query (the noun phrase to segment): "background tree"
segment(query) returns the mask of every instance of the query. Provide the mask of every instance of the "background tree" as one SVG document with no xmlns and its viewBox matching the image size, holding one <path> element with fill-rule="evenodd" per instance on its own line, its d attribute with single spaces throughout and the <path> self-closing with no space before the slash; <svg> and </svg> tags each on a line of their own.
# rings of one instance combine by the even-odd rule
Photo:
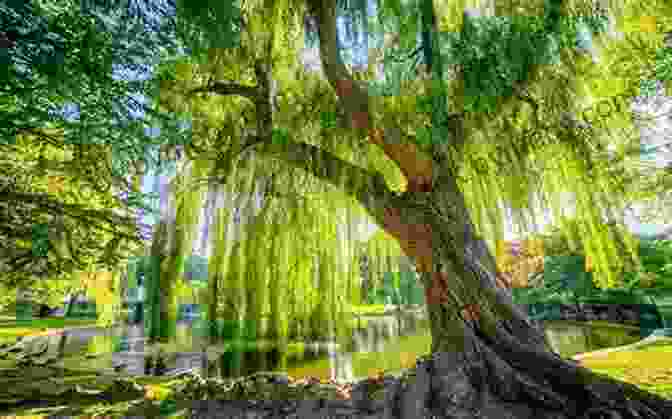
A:
<svg viewBox="0 0 672 419">
<path fill-rule="evenodd" d="M 626 272 L 624 276 L 624 282 L 626 287 L 632 290 L 643 288 L 658 288 L 662 290 L 669 289 L 672 284 L 672 277 L 670 269 L 672 268 L 672 243 L 668 240 L 641 240 L 638 247 L 639 257 L 642 263 L 643 270 L 639 271 Z"/>
<path fill-rule="evenodd" d="M 551 226 L 544 232 L 534 236 L 543 243 L 546 256 L 581 256 L 585 262 L 584 270 L 589 272 L 593 270 L 594 264 L 586 252 L 585 237 L 580 232 L 579 228 L 580 220 L 576 218 L 561 217 L 557 226 Z M 635 271 L 642 267 L 638 265 L 639 259 L 632 259 L 631 248 L 635 251 L 634 256 L 639 257 L 639 239 L 624 227 L 613 222 L 601 222 L 599 228 L 606 229 L 614 238 L 614 250 L 617 255 L 615 259 L 623 260 L 621 264 L 612 268 L 617 275 L 613 287 L 623 286 L 624 273 Z M 594 284 L 599 287 L 599 281 Z"/>
<path fill-rule="evenodd" d="M 166 161 L 176 159 L 176 145 L 188 141 L 189 131 L 178 117 L 155 111 L 143 101 L 153 95 L 154 84 L 149 81 L 152 67 L 159 59 L 176 55 L 174 33 L 157 17 L 168 12 L 155 5 L 129 1 L 111 8 L 94 2 L 52 1 L 30 1 L 0 4 L 0 38 L 4 41 L 0 59 L 0 140 L 3 144 L 0 185 L 0 234 L 5 245 L 0 253 L 0 269 L 8 286 L 20 290 L 33 285 L 36 278 L 61 280 L 71 278 L 74 283 L 95 273 L 122 270 L 126 258 L 139 252 L 151 235 L 150 227 L 138 222 L 138 215 L 152 210 L 151 199 L 140 192 L 140 179 L 147 169 L 161 170 Z M 115 304 L 98 304 L 109 311 L 98 319 L 112 320 Z M 105 284 L 87 290 L 108 289 Z M 150 153 L 161 144 L 161 153 Z M 74 304 L 67 303 L 68 314 Z"/>
<path fill-rule="evenodd" d="M 0 123 L 0 139 L 3 143 L 1 193 L 3 243 L 2 270 L 15 276 L 38 274 L 45 277 L 58 277 L 74 270 L 116 267 L 148 234 L 146 226 L 139 231 L 135 216 L 138 208 L 149 208 L 140 193 L 135 174 L 156 161 L 146 161 L 145 152 L 148 146 L 165 142 L 180 143 L 186 138 L 175 117 L 154 112 L 139 101 L 142 94 L 151 95 L 148 80 L 128 81 L 123 72 L 141 72 L 151 65 L 147 58 L 168 57 L 173 43 L 158 31 L 141 32 L 143 14 L 130 1 L 126 8 L 111 10 L 64 0 L 7 3 L 0 6 L 1 35 L 5 43 L 2 49 Z M 40 241 L 39 234 L 45 234 L 44 243 L 49 242 L 54 259 L 35 256 L 27 250 Z M 161 136 L 151 135 L 145 128 L 163 128 Z M 135 118 L 140 110 L 147 111 L 144 122 Z"/>
<path fill-rule="evenodd" d="M 516 287 L 534 287 L 540 284 L 535 281 L 539 273 L 543 273 L 545 252 L 543 245 L 543 241 L 536 237 L 522 240 L 517 240 L 509 242 L 499 242 L 497 248 L 497 262 L 499 271 L 505 276 L 509 286 Z"/>
</svg>

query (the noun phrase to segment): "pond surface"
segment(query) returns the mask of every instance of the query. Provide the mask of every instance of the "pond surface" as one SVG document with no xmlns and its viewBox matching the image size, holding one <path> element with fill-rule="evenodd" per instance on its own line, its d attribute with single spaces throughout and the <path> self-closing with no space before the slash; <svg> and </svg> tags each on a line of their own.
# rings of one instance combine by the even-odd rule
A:
<svg viewBox="0 0 672 419">
<path fill-rule="evenodd" d="M 589 352 L 611 347 L 626 345 L 636 342 L 642 339 L 639 327 L 601 321 L 592 322 L 554 321 L 547 321 L 544 325 L 547 336 L 553 349 L 564 358 L 568 358 L 580 353 Z"/>
<path fill-rule="evenodd" d="M 236 377 L 262 370 L 283 371 L 294 377 L 312 376 L 339 381 L 348 381 L 383 372 L 394 372 L 413 366 L 417 357 L 429 353 L 432 344 L 425 313 L 401 313 L 394 315 L 360 317 L 366 326 L 355 330 L 353 335 L 336 342 L 292 342 L 283 348 L 269 341 L 237 342 L 237 349 L 231 347 L 236 344 L 228 341 L 208 346 L 204 337 L 197 334 L 191 323 L 178 323 L 176 337 L 173 342 L 161 346 L 166 355 L 165 363 L 169 373 L 193 368 L 211 376 Z M 145 369 L 149 354 L 155 353 L 156 346 L 147 345 L 142 325 L 122 327 L 80 330 L 61 336 L 52 336 L 50 348 L 62 357 L 64 366 L 71 368 L 86 368 L 107 369 L 123 363 L 127 372 L 135 376 L 152 372 Z M 605 322 L 587 323 L 564 321 L 549 321 L 544 324 L 546 333 L 555 351 L 567 358 L 579 353 L 632 343 L 641 339 L 638 328 Z"/>
</svg>

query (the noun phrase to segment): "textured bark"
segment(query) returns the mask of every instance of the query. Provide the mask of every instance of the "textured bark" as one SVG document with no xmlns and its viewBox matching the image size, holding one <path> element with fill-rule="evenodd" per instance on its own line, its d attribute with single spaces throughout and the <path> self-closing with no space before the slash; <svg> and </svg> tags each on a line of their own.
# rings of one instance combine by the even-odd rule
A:
<svg viewBox="0 0 672 419">
<path fill-rule="evenodd" d="M 406 197 L 407 205 L 389 209 L 384 228 L 399 240 L 406 253 L 415 259 L 425 286 L 432 337 L 432 349 L 435 359 L 431 373 L 431 389 L 427 399 L 435 414 L 443 417 L 468 418 L 607 418 L 668 417 L 672 412 L 672 403 L 628 385 L 596 374 L 560 357 L 552 351 L 543 334 L 513 302 L 510 293 L 497 285 L 494 261 L 482 242 L 476 236 L 459 189 L 451 178 L 443 178 L 440 184 L 435 183 L 432 193 L 410 194 Z"/>
</svg>

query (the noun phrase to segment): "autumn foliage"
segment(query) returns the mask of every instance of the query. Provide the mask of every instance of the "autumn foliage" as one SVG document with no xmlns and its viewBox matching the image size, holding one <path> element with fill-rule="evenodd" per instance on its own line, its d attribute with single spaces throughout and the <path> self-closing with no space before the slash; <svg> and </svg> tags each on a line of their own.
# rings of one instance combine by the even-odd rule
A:
<svg viewBox="0 0 672 419">
<path fill-rule="evenodd" d="M 544 249 L 543 242 L 538 239 L 524 239 L 526 240 L 508 241 L 500 241 L 497 246 L 497 261 L 498 269 L 509 283 L 512 288 L 521 288 L 531 286 L 529 280 L 532 275 L 543 271 L 544 267 Z"/>
</svg>

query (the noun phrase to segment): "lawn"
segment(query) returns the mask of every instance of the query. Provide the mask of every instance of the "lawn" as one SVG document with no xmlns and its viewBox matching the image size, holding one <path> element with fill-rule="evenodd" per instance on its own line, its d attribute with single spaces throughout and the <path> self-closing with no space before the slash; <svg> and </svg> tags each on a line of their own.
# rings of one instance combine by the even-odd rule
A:
<svg viewBox="0 0 672 419">
<path fill-rule="evenodd" d="M 672 338 L 662 338 L 646 346 L 640 347 L 636 349 L 614 352 L 601 356 L 587 357 L 581 360 L 582 365 L 594 371 L 608 375 L 635 385 L 641 388 L 666 398 L 672 399 Z"/>
<path fill-rule="evenodd" d="M 76 327 L 96 324 L 96 319 L 92 318 L 67 318 L 57 317 L 32 319 L 28 321 L 21 321 L 7 314 L 0 315 L 0 339 L 5 340 L 9 338 L 14 338 L 56 329 L 61 329 L 69 327 Z"/>
</svg>

